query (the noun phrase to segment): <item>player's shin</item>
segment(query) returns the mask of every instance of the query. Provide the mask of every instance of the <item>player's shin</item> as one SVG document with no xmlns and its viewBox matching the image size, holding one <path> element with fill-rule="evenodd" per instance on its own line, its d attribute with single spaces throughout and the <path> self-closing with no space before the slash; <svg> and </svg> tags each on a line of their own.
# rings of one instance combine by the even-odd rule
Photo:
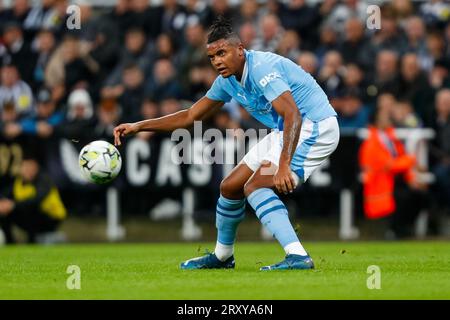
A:
<svg viewBox="0 0 450 320">
<path fill-rule="evenodd" d="M 245 199 L 235 200 L 225 198 L 221 195 L 218 200 L 216 210 L 216 226 L 218 231 L 217 244 L 214 252 L 219 260 L 224 261 L 233 255 L 234 247 L 234 240 L 235 242 L 237 228 L 239 224 L 245 217 Z"/>
<path fill-rule="evenodd" d="M 261 222 L 274 236 L 282 246 L 287 254 L 307 255 L 307 253 L 301 244 L 289 219 L 287 210 L 284 204 L 275 193 L 272 189 L 266 188 L 260 188 L 252 192 L 248 197 L 248 201 L 255 211 L 257 216 Z"/>
</svg>

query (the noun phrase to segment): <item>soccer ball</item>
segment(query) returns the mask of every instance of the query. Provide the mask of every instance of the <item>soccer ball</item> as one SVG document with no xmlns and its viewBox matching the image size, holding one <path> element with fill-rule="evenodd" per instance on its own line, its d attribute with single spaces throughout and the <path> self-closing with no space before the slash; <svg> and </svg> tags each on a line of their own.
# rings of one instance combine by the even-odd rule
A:
<svg viewBox="0 0 450 320">
<path fill-rule="evenodd" d="M 120 172 L 122 162 L 120 153 L 113 145 L 105 141 L 100 140 L 94 141 L 88 144 L 80 151 L 79 158 L 79 165 L 83 176 L 89 181 L 96 184 L 105 184 L 113 180 Z"/>
</svg>

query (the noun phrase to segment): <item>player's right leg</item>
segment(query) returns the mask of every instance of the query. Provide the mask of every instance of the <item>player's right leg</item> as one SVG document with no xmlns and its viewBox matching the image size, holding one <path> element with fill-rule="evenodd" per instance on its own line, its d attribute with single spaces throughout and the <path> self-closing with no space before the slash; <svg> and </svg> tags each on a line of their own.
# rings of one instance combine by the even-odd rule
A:
<svg viewBox="0 0 450 320">
<path fill-rule="evenodd" d="M 237 228 L 239 224 L 245 217 L 245 205 L 244 186 L 253 174 L 253 171 L 245 163 L 239 163 L 222 182 L 220 188 L 220 196 L 217 203 L 216 212 L 216 227 L 218 231 L 216 246 L 214 252 L 201 257 L 188 260 L 182 263 L 180 267 L 183 269 L 201 269 L 224 268 L 234 268 L 234 244 Z"/>
</svg>

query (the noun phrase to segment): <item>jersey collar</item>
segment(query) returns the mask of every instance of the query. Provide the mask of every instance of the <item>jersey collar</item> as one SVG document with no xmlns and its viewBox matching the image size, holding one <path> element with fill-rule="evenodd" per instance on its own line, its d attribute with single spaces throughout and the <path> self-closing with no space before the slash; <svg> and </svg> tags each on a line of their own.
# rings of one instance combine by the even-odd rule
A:
<svg viewBox="0 0 450 320">
<path fill-rule="evenodd" d="M 246 79 L 247 79 L 248 73 L 248 61 L 249 55 L 248 51 L 244 49 L 244 52 L 246 59 L 244 66 L 243 72 L 240 83 L 242 87 L 243 86 L 244 87 Z"/>
</svg>

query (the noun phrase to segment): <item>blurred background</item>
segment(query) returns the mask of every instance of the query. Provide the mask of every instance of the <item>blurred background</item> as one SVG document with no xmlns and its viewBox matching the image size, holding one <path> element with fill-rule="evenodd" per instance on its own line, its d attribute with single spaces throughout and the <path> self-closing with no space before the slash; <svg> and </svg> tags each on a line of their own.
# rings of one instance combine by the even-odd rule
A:
<svg viewBox="0 0 450 320">
<path fill-rule="evenodd" d="M 113 141 L 112 130 L 118 124 L 166 115 L 188 107 L 204 95 L 217 76 L 205 53 L 206 34 L 209 26 L 218 15 L 230 18 L 245 47 L 249 49 L 275 52 L 290 59 L 312 74 L 328 96 L 339 117 L 341 136 L 339 147 L 328 162 L 294 193 L 284 198 L 300 236 L 307 240 L 360 239 L 450 238 L 450 4 L 446 1 L 288 0 L 284 1 L 266 0 L 183 0 L 106 0 L 86 1 L 38 0 L 0 1 L 0 217 L 3 242 L 24 241 L 44 243 L 111 241 L 168 241 L 215 240 L 215 206 L 221 180 L 240 159 L 238 150 L 228 150 L 234 138 L 250 144 L 238 129 L 264 129 L 263 125 L 254 120 L 233 99 L 212 120 L 202 124 L 203 130 L 210 128 L 233 129 L 223 148 L 234 161 L 225 165 L 213 164 L 176 165 L 171 160 L 171 150 L 175 144 L 170 135 L 143 133 L 127 139 L 120 149 L 123 159 L 121 175 L 107 187 L 88 184 L 81 177 L 78 166 L 78 153 L 85 144 L 98 139 Z M 249 209 L 246 220 L 239 229 L 238 240 L 271 239 Z M 71 5 L 77 5 L 75 12 L 66 9 Z"/>
</svg>

